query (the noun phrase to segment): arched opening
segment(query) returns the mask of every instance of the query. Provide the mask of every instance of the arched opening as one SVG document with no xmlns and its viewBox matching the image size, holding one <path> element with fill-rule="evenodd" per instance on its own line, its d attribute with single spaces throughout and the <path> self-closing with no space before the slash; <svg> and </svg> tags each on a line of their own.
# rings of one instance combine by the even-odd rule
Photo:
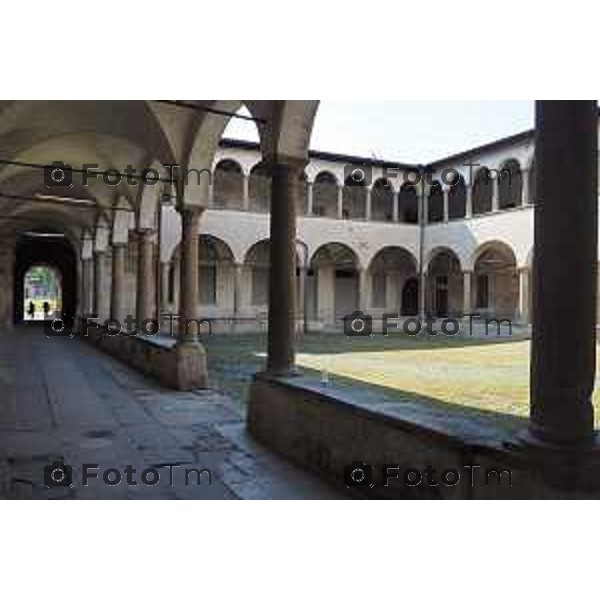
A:
<svg viewBox="0 0 600 600">
<path fill-rule="evenodd" d="M 464 218 L 466 215 L 466 208 L 467 192 L 464 178 L 461 176 L 457 182 L 451 186 L 448 195 L 448 216 L 449 220 L 460 219 Z"/>
<path fill-rule="evenodd" d="M 393 220 L 393 214 L 394 192 L 391 184 L 386 178 L 380 178 L 373 185 L 371 193 L 371 219 L 377 221 L 385 221 L 389 222 Z"/>
<path fill-rule="evenodd" d="M 254 212 L 270 212 L 271 187 L 271 178 L 267 168 L 263 163 L 260 163 L 251 170 L 249 180 L 249 198 L 250 210 Z"/>
<path fill-rule="evenodd" d="M 416 276 L 416 260 L 408 250 L 400 247 L 386 247 L 379 251 L 372 260 L 368 270 L 371 280 L 370 306 L 375 310 L 380 309 L 384 312 L 401 312 L 402 304 L 402 292 L 405 281 Z"/>
<path fill-rule="evenodd" d="M 343 190 L 343 202 L 342 217 L 345 219 L 366 219 L 366 208 L 367 190 L 363 183 L 355 181 L 349 176 L 346 180 Z"/>
<path fill-rule="evenodd" d="M 251 307 L 254 311 L 255 317 L 257 312 L 264 312 L 268 309 L 269 293 L 270 251 L 270 240 L 264 239 L 253 244 L 246 253 L 243 265 L 243 298 L 239 299 L 240 304 L 246 307 Z M 297 254 L 296 257 L 296 275 L 297 279 L 296 288 L 298 291 L 299 263 Z"/>
<path fill-rule="evenodd" d="M 214 236 L 206 235 L 201 235 L 199 241 L 199 292 L 201 305 L 223 309 L 229 309 L 228 301 L 232 294 L 232 275 L 233 255 L 227 244 Z"/>
<path fill-rule="evenodd" d="M 48 301 L 50 309 L 54 306 L 70 319 L 74 319 L 76 313 L 78 300 L 77 287 L 78 276 L 75 250 L 64 234 L 56 231 L 38 229 L 24 233 L 17 239 L 14 272 L 14 298 L 13 303 L 15 324 L 25 321 L 30 300 L 36 304 L 35 321 L 40 316 L 44 318 L 43 303 Z M 34 289 L 33 283 L 43 273 L 42 277 L 48 277 L 47 283 L 37 288 L 40 293 L 52 292 L 44 298 L 39 297 L 34 300 L 31 295 Z"/>
<path fill-rule="evenodd" d="M 60 272 L 55 267 L 42 264 L 37 264 L 30 267 L 26 272 L 24 276 L 24 303 L 23 312 L 25 321 L 44 320 L 51 318 L 51 315 L 56 312 L 62 312 L 62 285 Z"/>
<path fill-rule="evenodd" d="M 473 184 L 472 194 L 473 214 L 482 214 L 490 212 L 492 209 L 493 183 L 489 169 L 482 167 L 477 172 Z"/>
<path fill-rule="evenodd" d="M 510 159 L 503 164 L 499 174 L 498 187 L 498 204 L 500 209 L 506 209 L 521 206 L 522 202 L 522 174 L 519 162 L 514 159 Z"/>
<path fill-rule="evenodd" d="M 359 305 L 359 289 L 358 260 L 353 250 L 343 244 L 333 242 L 320 247 L 313 256 L 310 265 L 314 280 L 313 288 L 315 292 L 312 299 L 313 307 L 313 313 L 320 322 L 331 324 L 357 309 Z"/>
<path fill-rule="evenodd" d="M 500 242 L 492 242 L 479 249 L 476 254 L 477 258 L 475 262 L 474 272 L 475 282 L 475 310 L 485 315 L 497 318 L 514 318 L 517 312 L 519 293 L 519 284 L 516 259 L 514 253 L 507 245 Z"/>
<path fill-rule="evenodd" d="M 321 172 L 315 178 L 313 186 L 313 215 L 318 216 L 332 218 L 336 218 L 337 214 L 338 182 L 334 175 L 328 172 Z"/>
<path fill-rule="evenodd" d="M 416 187 L 407 182 L 403 184 L 398 195 L 398 207 L 399 221 L 403 223 L 418 224 L 418 197 Z"/>
<path fill-rule="evenodd" d="M 247 252 L 244 263 L 249 274 L 249 305 L 256 307 L 266 307 L 268 304 L 268 290 L 270 259 L 269 251 L 270 245 L 269 240 L 261 240 L 252 246 Z"/>
<path fill-rule="evenodd" d="M 404 284 L 402 290 L 402 295 L 401 314 L 405 316 L 416 316 L 418 313 L 419 291 L 419 285 L 417 277 L 410 277 Z"/>
<path fill-rule="evenodd" d="M 436 181 L 432 183 L 429 191 L 428 202 L 428 223 L 434 223 L 443 221 L 444 215 L 444 196 L 441 184 Z"/>
<path fill-rule="evenodd" d="M 234 160 L 226 159 L 220 161 L 217 165 L 214 172 L 213 197 L 213 205 L 217 208 L 240 210 L 243 208 L 243 198 L 244 176 L 241 166 Z"/>
<path fill-rule="evenodd" d="M 445 248 L 434 251 L 433 256 L 430 260 L 427 271 L 426 304 L 428 314 L 443 317 L 461 315 L 463 310 L 463 277 L 459 259 L 453 251 Z"/>
</svg>

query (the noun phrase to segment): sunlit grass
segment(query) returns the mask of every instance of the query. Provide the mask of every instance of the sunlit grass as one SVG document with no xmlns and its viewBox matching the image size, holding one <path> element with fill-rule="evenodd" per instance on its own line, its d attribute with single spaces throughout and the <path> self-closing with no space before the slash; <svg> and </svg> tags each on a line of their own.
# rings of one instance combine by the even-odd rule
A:
<svg viewBox="0 0 600 600">
<path fill-rule="evenodd" d="M 512 340 L 436 337 L 412 337 L 401 335 L 382 337 L 347 339 L 344 335 L 312 334 L 299 339 L 297 359 L 298 366 L 330 381 L 331 385 L 349 385 L 381 394 L 390 399 L 430 402 L 449 410 L 456 409 L 527 418 L 529 411 L 529 341 L 517 336 Z M 206 342 L 213 383 L 244 402 L 252 373 L 263 368 L 266 340 L 264 335 L 215 336 Z M 597 391 L 594 396 L 597 424 L 600 425 L 600 395 Z"/>
</svg>

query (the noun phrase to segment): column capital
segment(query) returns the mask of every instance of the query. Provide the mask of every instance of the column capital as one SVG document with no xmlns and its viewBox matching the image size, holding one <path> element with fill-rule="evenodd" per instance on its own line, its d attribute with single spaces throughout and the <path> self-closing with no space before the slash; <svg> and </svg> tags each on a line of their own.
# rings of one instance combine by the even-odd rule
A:
<svg viewBox="0 0 600 600">
<path fill-rule="evenodd" d="M 198 215 L 199 216 L 205 211 L 207 207 L 202 205 L 192 204 L 186 204 L 177 206 L 176 210 L 183 215 L 184 214 Z"/>
</svg>

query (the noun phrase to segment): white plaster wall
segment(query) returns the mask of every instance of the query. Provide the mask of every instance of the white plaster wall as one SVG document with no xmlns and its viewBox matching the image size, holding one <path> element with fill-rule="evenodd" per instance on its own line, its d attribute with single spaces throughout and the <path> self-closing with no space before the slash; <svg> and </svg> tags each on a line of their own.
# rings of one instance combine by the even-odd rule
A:
<svg viewBox="0 0 600 600">
<path fill-rule="evenodd" d="M 425 255 L 427 263 L 435 248 L 446 247 L 454 251 L 459 258 L 462 270 L 472 270 L 477 249 L 486 242 L 499 241 L 508 245 L 514 252 L 518 267 L 526 266 L 533 242 L 533 207 L 528 206 L 461 220 L 427 226 L 424 239 Z"/>
</svg>

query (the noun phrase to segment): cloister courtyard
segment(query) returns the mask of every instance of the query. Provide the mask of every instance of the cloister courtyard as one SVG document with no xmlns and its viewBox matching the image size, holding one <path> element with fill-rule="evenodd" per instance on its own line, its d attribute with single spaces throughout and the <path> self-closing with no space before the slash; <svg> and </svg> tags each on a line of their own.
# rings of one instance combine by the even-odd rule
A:
<svg viewBox="0 0 600 600">
<path fill-rule="evenodd" d="M 378 497 L 415 497 L 411 482 L 402 481 L 398 489 L 365 489 L 346 472 L 354 462 L 445 468 L 473 461 L 514 472 L 515 484 L 501 490 L 470 484 L 418 491 L 419 497 L 448 498 L 589 496 L 597 493 L 594 379 L 598 314 L 598 107 L 596 101 L 537 102 L 535 128 L 424 165 L 312 150 L 310 144 L 318 101 L 148 101 L 127 102 L 6 102 L 0 105 L 0 121 L 6 124 L 0 203 L 4 210 L 0 243 L 0 318 L 4 403 L 0 403 L 0 426 L 5 434 L 0 496 L 39 496 L 47 462 L 81 465 L 89 448 L 101 449 L 107 460 L 164 465 L 167 459 L 212 464 L 220 484 L 211 491 L 213 497 L 327 497 L 361 492 Z M 464 323 L 458 335 L 379 332 L 390 313 L 405 321 L 438 317 Z M 47 339 L 39 322 L 60 306 L 60 317 L 80 333 L 96 320 L 86 339 Z M 234 466 L 260 463 L 265 452 L 312 474 L 306 482 L 298 471 L 279 478 L 272 467 L 255 488 L 249 479 L 261 469 Z M 465 323 L 471 315 L 512 324 L 512 332 L 469 335 Z M 229 121 L 242 118 L 254 123 L 259 142 L 228 139 Z M 374 326 L 372 337 L 346 336 L 358 313 Z M 169 335 L 128 335 L 131 317 L 145 333 L 177 320 Z M 201 330 L 204 319 L 215 325 L 209 337 Z M 190 490 L 158 490 L 181 498 Z M 263 449 L 242 449 L 249 437 Z M 565 212 L 565 198 L 578 200 Z M 80 488 L 74 497 L 94 494 Z"/>
</svg>

